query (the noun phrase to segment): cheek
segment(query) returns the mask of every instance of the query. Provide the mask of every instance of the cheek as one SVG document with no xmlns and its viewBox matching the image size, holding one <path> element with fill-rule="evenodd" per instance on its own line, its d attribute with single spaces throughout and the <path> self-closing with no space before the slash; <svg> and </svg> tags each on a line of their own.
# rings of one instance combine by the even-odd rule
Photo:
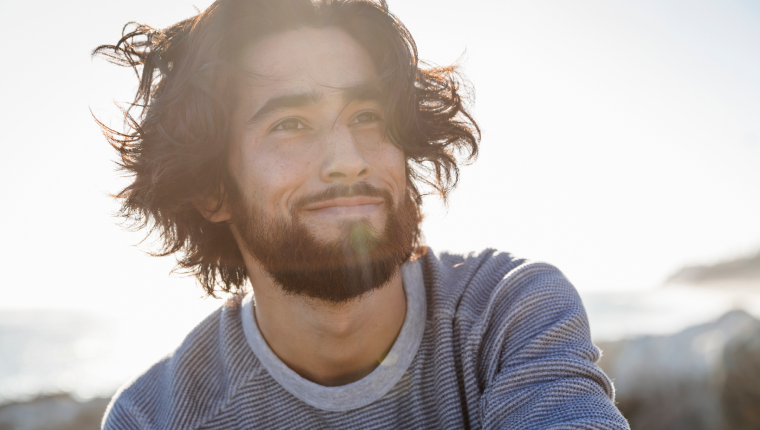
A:
<svg viewBox="0 0 760 430">
<path fill-rule="evenodd" d="M 394 146 L 395 149 L 394 154 L 395 154 L 393 162 L 394 170 L 401 191 L 405 190 L 406 182 L 406 158 L 402 150 Z"/>
<path fill-rule="evenodd" d="M 377 152 L 377 165 L 380 169 L 380 175 L 386 182 L 390 182 L 389 184 L 400 200 L 406 186 L 406 158 L 403 151 L 399 148 L 391 143 L 387 143 Z"/>
<path fill-rule="evenodd" d="M 240 148 L 230 161 L 240 185 L 249 199 L 254 199 L 258 204 L 275 211 L 288 211 L 287 202 L 292 193 L 303 183 L 308 179 L 315 157 L 303 151 L 290 151 L 285 147 L 272 145 L 264 139 L 249 139 L 240 146 Z"/>
</svg>

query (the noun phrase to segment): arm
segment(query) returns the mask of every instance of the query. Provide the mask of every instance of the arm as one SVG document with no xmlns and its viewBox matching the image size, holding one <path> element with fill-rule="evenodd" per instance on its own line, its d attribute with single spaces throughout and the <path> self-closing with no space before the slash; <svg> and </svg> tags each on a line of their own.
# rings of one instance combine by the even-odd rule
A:
<svg viewBox="0 0 760 430">
<path fill-rule="evenodd" d="M 588 321 L 581 300 L 574 288 L 556 268 L 544 263 L 530 263 L 522 265 L 508 273 L 493 292 L 484 316 L 475 328 L 475 336 L 481 335 L 481 364 L 480 379 L 484 387 L 480 403 L 481 421 L 485 429 L 628 429 L 628 424 L 614 405 L 614 389 L 610 381 L 595 364 L 601 354 L 591 341 Z"/>
<path fill-rule="evenodd" d="M 145 426 L 140 424 L 137 418 L 132 414 L 130 405 L 124 398 L 115 396 L 105 413 L 102 424 L 102 430 L 142 430 L 148 428 Z"/>
</svg>

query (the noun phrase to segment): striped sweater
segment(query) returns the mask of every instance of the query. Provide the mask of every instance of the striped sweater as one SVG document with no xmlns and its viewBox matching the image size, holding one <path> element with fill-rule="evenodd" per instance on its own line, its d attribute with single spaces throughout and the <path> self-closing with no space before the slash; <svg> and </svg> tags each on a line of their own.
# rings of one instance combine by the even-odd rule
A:
<svg viewBox="0 0 760 430">
<path fill-rule="evenodd" d="M 555 267 L 488 250 L 478 255 L 426 254 L 414 263 L 406 263 L 402 272 L 408 306 L 406 320 L 390 354 L 376 370 L 362 380 L 340 387 L 322 387 L 303 379 L 283 365 L 259 337 L 249 300 L 222 307 L 199 324 L 176 350 L 118 391 L 104 416 L 104 430 L 157 429 L 459 429 L 630 429 L 613 403 L 614 391 L 611 382 L 595 364 L 600 352 L 591 342 L 587 317 L 577 292 Z"/>
</svg>

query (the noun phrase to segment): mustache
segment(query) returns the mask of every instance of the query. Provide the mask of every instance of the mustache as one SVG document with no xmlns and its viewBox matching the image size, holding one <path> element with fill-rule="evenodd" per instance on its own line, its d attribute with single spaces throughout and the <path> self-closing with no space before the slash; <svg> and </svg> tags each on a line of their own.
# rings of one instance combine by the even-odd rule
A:
<svg viewBox="0 0 760 430">
<path fill-rule="evenodd" d="M 362 182 L 352 185 L 334 185 L 324 190 L 301 198 L 296 201 L 293 206 L 293 211 L 297 211 L 308 205 L 337 198 L 344 197 L 364 196 L 381 198 L 385 200 L 387 204 L 392 204 L 392 197 L 389 191 L 380 189 L 366 182 Z"/>
</svg>

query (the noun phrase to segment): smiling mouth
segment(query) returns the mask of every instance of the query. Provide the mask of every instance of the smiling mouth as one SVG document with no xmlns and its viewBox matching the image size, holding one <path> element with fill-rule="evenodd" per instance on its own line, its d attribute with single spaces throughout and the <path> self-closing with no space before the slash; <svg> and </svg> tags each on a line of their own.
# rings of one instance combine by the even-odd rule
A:
<svg viewBox="0 0 760 430">
<path fill-rule="evenodd" d="M 316 214 L 326 214 L 339 216 L 342 215 L 367 215 L 375 211 L 381 207 L 384 202 L 383 198 L 366 196 L 354 196 L 350 197 L 341 197 L 322 201 L 310 204 L 303 208 L 304 211 Z"/>
<path fill-rule="evenodd" d="M 378 197 L 362 196 L 354 196 L 350 197 L 340 197 L 310 204 L 303 208 L 308 211 L 336 207 L 347 207 L 369 205 L 377 205 L 383 203 L 383 199 Z"/>
</svg>

